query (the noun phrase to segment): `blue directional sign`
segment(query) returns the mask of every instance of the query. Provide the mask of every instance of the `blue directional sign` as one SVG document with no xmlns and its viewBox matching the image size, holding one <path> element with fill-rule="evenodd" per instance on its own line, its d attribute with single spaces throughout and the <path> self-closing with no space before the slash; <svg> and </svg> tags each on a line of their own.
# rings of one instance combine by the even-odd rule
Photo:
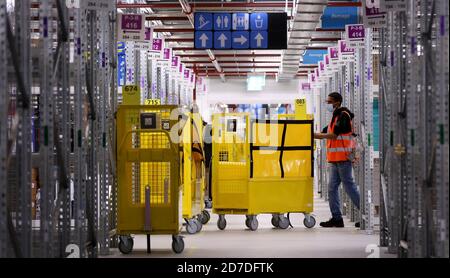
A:
<svg viewBox="0 0 450 278">
<path fill-rule="evenodd" d="M 195 42 L 195 48 L 204 49 L 211 49 L 213 45 L 213 36 L 211 31 L 196 31 L 195 34 L 195 39 L 194 44 Z"/>
<path fill-rule="evenodd" d="M 201 31 L 208 30 L 212 30 L 213 24 L 213 17 L 212 13 L 205 13 L 199 12 L 201 13 L 195 13 L 194 18 L 194 26 L 195 30 Z"/>
<path fill-rule="evenodd" d="M 249 36 L 249 32 L 247 31 L 234 31 L 236 32 L 232 32 L 232 48 L 235 49 L 248 49 L 250 44 Z"/>
<path fill-rule="evenodd" d="M 214 33 L 214 48 L 217 49 L 230 49 L 232 44 L 231 41 L 231 32 L 229 31 L 217 31 L 215 32 Z"/>
<path fill-rule="evenodd" d="M 227 13 L 214 13 L 213 20 L 214 26 L 214 30 L 225 31 L 227 30 L 231 30 L 232 21 L 231 14 Z"/>
<path fill-rule="evenodd" d="M 230 12 L 194 12 L 194 49 L 216 49 L 220 50 L 233 49 L 287 49 L 287 13 L 276 13 L 258 12 L 252 13 L 238 12 L 234 13 Z"/>
<path fill-rule="evenodd" d="M 268 17 L 267 13 L 252 13 L 250 16 L 250 29 L 254 31 L 257 30 L 262 30 L 266 31 L 268 28 Z"/>
<path fill-rule="evenodd" d="M 249 14 L 247 13 L 234 13 L 232 16 L 232 29 L 235 30 L 248 30 L 249 28 Z"/>
<path fill-rule="evenodd" d="M 250 36 L 250 45 L 252 49 L 268 48 L 268 35 L 267 31 L 251 31 Z"/>
</svg>

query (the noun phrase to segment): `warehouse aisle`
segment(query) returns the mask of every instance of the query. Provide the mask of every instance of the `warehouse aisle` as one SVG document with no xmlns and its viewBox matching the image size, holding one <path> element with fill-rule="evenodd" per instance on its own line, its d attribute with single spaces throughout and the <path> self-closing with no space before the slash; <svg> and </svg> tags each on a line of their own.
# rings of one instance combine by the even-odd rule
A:
<svg viewBox="0 0 450 278">
<path fill-rule="evenodd" d="M 229 258 L 264 258 L 271 257 L 276 258 L 305 257 L 328 258 L 332 257 L 361 258 L 368 257 L 365 251 L 367 244 L 379 244 L 379 234 L 369 235 L 364 231 L 354 228 L 354 223 L 346 221 L 346 228 L 323 229 L 318 226 L 319 221 L 328 220 L 329 215 L 328 204 L 323 199 L 315 198 L 315 213 L 317 221 L 316 228 L 308 229 L 303 226 L 303 214 L 290 215 L 294 227 L 283 230 L 272 228 L 270 215 L 258 215 L 259 225 L 258 231 L 253 232 L 247 229 L 244 224 L 245 217 L 240 215 L 226 216 L 227 226 L 223 232 L 216 227 L 217 215 L 213 214 L 210 222 L 204 226 L 201 233 L 194 235 L 185 234 L 185 251 L 180 255 L 173 253 L 170 247 L 172 239 L 168 236 L 152 236 L 152 254 L 146 254 L 146 237 L 138 234 L 134 239 L 134 251 L 128 255 L 122 255 L 118 249 L 111 249 L 112 254 L 106 257 L 188 257 L 192 258 L 197 257 L 212 258 L 216 257 Z M 380 257 L 395 257 L 380 249 Z"/>
</svg>

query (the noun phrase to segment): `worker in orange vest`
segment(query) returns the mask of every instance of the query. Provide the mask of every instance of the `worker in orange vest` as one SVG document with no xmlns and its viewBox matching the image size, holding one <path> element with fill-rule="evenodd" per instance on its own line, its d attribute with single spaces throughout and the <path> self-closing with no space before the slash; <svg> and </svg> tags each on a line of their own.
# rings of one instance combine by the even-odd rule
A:
<svg viewBox="0 0 450 278">
<path fill-rule="evenodd" d="M 344 227 L 344 224 L 340 208 L 339 187 L 342 182 L 346 191 L 354 205 L 359 209 L 360 207 L 360 195 L 352 176 L 352 163 L 356 160 L 351 149 L 355 148 L 355 143 L 352 123 L 354 115 L 350 110 L 345 107 L 341 107 L 342 101 L 342 96 L 336 92 L 329 94 L 326 101 L 327 105 L 327 110 L 332 113 L 332 118 L 328 126 L 323 129 L 321 133 L 314 133 L 314 139 L 327 139 L 327 160 L 330 166 L 330 173 L 328 187 L 328 192 L 329 204 L 332 216 L 330 220 L 325 222 L 321 222 L 319 226 L 326 227 Z M 354 225 L 359 228 L 359 221 Z"/>
</svg>

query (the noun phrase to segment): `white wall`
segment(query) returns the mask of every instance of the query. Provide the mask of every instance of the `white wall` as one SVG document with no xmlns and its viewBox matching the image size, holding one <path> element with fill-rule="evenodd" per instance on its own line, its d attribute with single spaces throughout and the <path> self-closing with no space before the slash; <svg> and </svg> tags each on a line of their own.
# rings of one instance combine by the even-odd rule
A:
<svg viewBox="0 0 450 278">
<path fill-rule="evenodd" d="M 230 104 L 294 104 L 295 99 L 300 97 L 298 90 L 299 79 L 293 79 L 288 82 L 278 82 L 273 78 L 266 78 L 266 85 L 262 91 L 247 91 L 247 82 L 246 78 L 239 78 L 227 79 L 226 82 L 222 82 L 220 78 L 207 78 L 207 93 L 203 95 L 197 95 L 197 102 L 201 112 L 205 120 L 209 121 L 211 111 L 217 103 Z"/>
</svg>

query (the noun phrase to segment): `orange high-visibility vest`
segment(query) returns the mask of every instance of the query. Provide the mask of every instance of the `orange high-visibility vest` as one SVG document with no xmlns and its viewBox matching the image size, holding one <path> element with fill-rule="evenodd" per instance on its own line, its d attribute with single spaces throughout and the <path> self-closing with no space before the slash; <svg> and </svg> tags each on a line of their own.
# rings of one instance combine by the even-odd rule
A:
<svg viewBox="0 0 450 278">
<path fill-rule="evenodd" d="M 351 131 L 347 133 L 341 134 L 335 139 L 327 139 L 327 162 L 339 162 L 348 161 L 348 154 L 351 152 L 355 145 L 354 143 L 352 122 L 349 113 L 342 111 L 349 116 L 350 119 Z M 333 121 L 328 125 L 328 133 L 334 133 L 334 128 L 339 117 L 335 117 Z"/>
</svg>

